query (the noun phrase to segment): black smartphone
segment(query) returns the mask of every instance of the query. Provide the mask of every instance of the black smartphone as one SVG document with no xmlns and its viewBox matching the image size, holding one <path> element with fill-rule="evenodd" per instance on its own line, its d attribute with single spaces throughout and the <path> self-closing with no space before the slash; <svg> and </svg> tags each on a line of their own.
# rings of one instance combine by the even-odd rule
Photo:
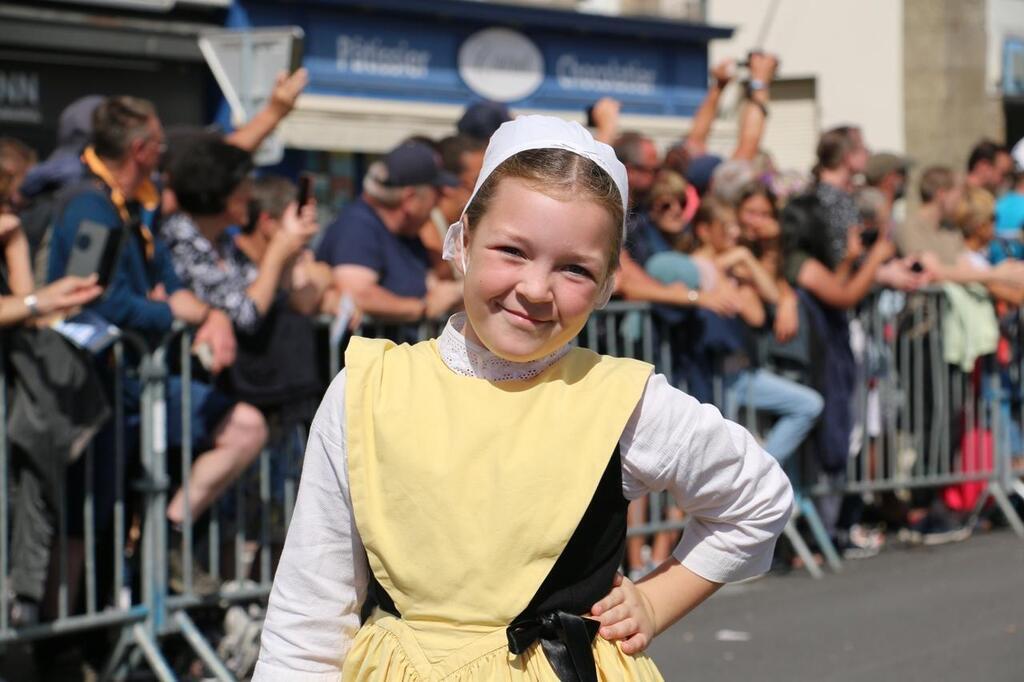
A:
<svg viewBox="0 0 1024 682">
<path fill-rule="evenodd" d="M 97 274 L 99 286 L 107 287 L 115 274 L 124 237 L 124 230 L 110 227 L 90 220 L 84 220 L 79 224 L 64 274 L 85 277 Z"/>
<path fill-rule="evenodd" d="M 291 49 L 289 61 L 289 74 L 293 73 L 302 67 L 304 48 L 304 32 L 300 29 L 293 31 Z"/>
<path fill-rule="evenodd" d="M 586 118 L 587 122 L 586 125 L 591 128 L 597 127 L 593 117 L 593 113 L 596 102 L 589 105 L 585 110 Z"/>
<path fill-rule="evenodd" d="M 298 184 L 298 189 L 297 202 L 300 209 L 307 204 L 308 204 L 313 195 L 313 178 L 311 174 L 307 173 L 303 173 L 299 175 Z"/>
</svg>

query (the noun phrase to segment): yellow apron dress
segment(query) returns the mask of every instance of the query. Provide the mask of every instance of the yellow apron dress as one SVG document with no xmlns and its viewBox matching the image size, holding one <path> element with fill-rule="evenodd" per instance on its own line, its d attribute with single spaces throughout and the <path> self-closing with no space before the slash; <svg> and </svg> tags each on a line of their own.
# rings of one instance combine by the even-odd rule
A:
<svg viewBox="0 0 1024 682">
<path fill-rule="evenodd" d="M 608 592 L 624 551 L 626 501 L 622 495 L 618 441 L 643 392 L 652 367 L 638 361 L 614 359 L 576 348 L 533 379 L 496 382 L 458 375 L 443 363 L 434 341 L 398 346 L 388 341 L 354 338 L 346 351 L 346 430 L 349 482 L 355 521 L 367 553 L 371 575 L 370 593 L 377 606 L 355 637 L 341 674 L 344 682 L 397 681 L 578 682 L 659 681 L 663 679 L 649 657 L 624 655 L 615 644 L 595 635 L 598 622 L 579 617 Z"/>
</svg>

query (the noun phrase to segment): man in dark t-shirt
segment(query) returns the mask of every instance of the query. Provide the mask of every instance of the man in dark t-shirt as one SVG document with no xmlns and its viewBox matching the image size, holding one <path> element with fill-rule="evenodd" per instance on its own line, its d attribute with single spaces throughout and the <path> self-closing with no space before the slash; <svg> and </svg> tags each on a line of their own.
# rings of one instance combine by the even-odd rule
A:
<svg viewBox="0 0 1024 682">
<path fill-rule="evenodd" d="M 427 145 L 417 142 L 406 142 L 392 151 L 381 160 L 371 165 L 363 182 L 364 191 L 361 197 L 347 207 L 327 229 L 317 251 L 317 259 L 332 265 L 335 287 L 351 296 L 363 312 L 374 317 L 399 322 L 411 322 L 427 317 L 436 317 L 448 311 L 461 298 L 461 286 L 455 282 L 435 282 L 427 276 L 431 265 L 428 253 L 417 234 L 438 201 L 438 188 L 442 186 L 458 186 L 458 178 L 442 169 L 436 154 Z"/>
</svg>

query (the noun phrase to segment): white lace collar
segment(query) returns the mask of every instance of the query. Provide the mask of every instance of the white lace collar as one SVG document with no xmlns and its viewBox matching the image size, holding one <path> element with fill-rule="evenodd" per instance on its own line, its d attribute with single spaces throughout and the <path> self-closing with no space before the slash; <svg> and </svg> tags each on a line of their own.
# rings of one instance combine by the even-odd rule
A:
<svg viewBox="0 0 1024 682">
<path fill-rule="evenodd" d="M 529 362 L 521 363 L 511 361 L 501 358 L 485 348 L 467 340 L 462 331 L 466 323 L 465 313 L 457 313 L 451 317 L 437 341 L 438 352 L 446 365 L 454 372 L 460 375 L 485 379 L 491 381 L 527 380 L 536 376 L 563 357 L 570 349 L 570 343 L 544 357 Z"/>
</svg>

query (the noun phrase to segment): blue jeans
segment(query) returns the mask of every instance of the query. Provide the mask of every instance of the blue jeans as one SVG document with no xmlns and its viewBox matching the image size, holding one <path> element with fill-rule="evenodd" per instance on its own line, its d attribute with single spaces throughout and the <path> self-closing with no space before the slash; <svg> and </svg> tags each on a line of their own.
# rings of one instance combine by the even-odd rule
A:
<svg viewBox="0 0 1024 682">
<path fill-rule="evenodd" d="M 764 370 L 742 370 L 726 380 L 726 414 L 731 419 L 735 419 L 740 407 L 752 407 L 756 410 L 780 416 L 765 438 L 764 449 L 781 463 L 785 462 L 802 442 L 813 426 L 823 407 L 823 400 L 820 394 L 811 388 Z"/>
</svg>

